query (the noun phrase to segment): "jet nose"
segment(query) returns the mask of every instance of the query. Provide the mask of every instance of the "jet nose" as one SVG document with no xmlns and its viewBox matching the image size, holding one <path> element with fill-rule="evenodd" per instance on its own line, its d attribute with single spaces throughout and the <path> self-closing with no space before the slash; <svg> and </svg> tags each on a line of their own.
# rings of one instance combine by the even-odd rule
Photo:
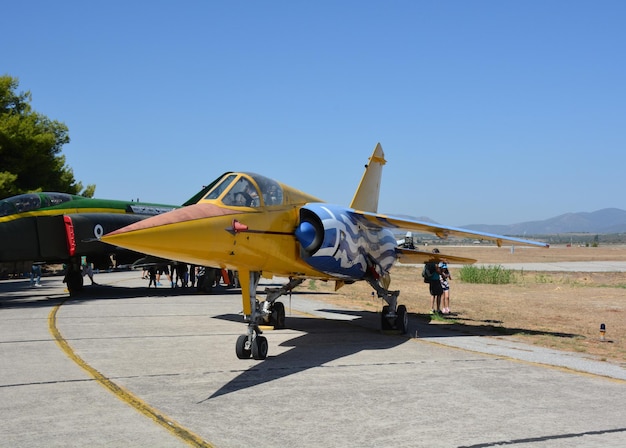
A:
<svg viewBox="0 0 626 448">
<path fill-rule="evenodd" d="M 217 225 L 222 225 L 220 217 L 229 222 L 233 220 L 228 216 L 239 212 L 211 204 L 202 203 L 188 206 L 145 219 L 107 234 L 100 238 L 103 242 L 135 251 L 168 259 L 202 264 L 193 254 L 202 252 L 202 247 L 208 247 L 211 223 L 217 220 Z M 189 260 L 182 259 L 180 254 L 192 254 Z"/>
</svg>

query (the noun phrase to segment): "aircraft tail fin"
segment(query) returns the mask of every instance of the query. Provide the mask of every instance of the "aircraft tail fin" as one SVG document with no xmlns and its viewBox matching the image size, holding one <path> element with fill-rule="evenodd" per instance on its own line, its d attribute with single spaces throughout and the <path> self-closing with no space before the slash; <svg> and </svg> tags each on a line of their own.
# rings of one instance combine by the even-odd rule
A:
<svg viewBox="0 0 626 448">
<path fill-rule="evenodd" d="M 378 208 L 379 195 L 382 173 L 382 167 L 386 162 L 381 145 L 378 142 L 369 160 L 369 162 L 365 167 L 365 171 L 351 203 L 350 207 L 354 209 L 367 212 L 376 213 Z"/>
</svg>

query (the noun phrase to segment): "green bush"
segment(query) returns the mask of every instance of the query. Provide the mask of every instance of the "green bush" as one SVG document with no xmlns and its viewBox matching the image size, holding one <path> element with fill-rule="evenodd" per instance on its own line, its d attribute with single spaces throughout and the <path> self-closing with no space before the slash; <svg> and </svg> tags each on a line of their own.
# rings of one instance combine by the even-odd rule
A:
<svg viewBox="0 0 626 448">
<path fill-rule="evenodd" d="M 513 282 L 513 271 L 506 269 L 499 265 L 491 266 L 481 266 L 479 267 L 467 265 L 461 268 L 460 273 L 460 280 L 469 283 L 492 284 L 508 284 Z"/>
</svg>

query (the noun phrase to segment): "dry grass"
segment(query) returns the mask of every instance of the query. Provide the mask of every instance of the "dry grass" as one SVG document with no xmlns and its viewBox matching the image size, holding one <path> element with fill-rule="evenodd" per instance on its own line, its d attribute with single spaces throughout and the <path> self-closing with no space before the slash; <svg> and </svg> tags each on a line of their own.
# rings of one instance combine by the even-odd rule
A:
<svg viewBox="0 0 626 448">
<path fill-rule="evenodd" d="M 542 272 L 517 272 L 515 283 L 504 285 L 469 284 L 459 281 L 458 269 L 452 269 L 451 302 L 452 316 L 445 318 L 431 318 L 429 289 L 421 280 L 421 267 L 397 266 L 392 271 L 391 289 L 401 290 L 400 302 L 405 304 L 411 314 L 431 324 L 455 326 L 467 332 L 497 336 L 511 336 L 531 344 L 586 354 L 595 358 L 626 366 L 626 273 Z M 594 248 L 578 247 L 556 247 L 548 249 L 518 248 L 512 254 L 510 248 L 480 247 L 442 247 L 442 252 L 475 258 L 481 263 L 496 264 L 505 263 L 572 261 L 626 261 L 626 246 L 611 246 Z M 372 290 L 364 281 L 342 288 L 334 294 L 321 295 L 322 299 L 345 306 L 379 312 L 381 306 L 380 299 L 372 299 Z M 322 291 L 332 292 L 335 284 L 316 282 L 309 287 Z M 600 340 L 600 326 L 603 322 L 606 326 L 605 342 Z"/>
</svg>

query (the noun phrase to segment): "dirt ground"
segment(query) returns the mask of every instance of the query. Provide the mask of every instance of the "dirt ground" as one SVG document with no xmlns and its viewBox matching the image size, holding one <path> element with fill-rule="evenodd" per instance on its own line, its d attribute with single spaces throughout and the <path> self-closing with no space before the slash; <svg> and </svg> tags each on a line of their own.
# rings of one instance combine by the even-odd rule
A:
<svg viewBox="0 0 626 448">
<path fill-rule="evenodd" d="M 439 318 L 430 316 L 430 297 L 427 284 L 422 282 L 421 267 L 398 265 L 392 269 L 391 290 L 401 290 L 399 303 L 407 305 L 409 313 L 430 324 L 454 326 L 466 332 L 485 335 L 513 337 L 530 344 L 586 354 L 593 358 L 617 364 L 626 367 L 626 273 L 544 272 L 515 271 L 515 283 L 503 285 L 470 284 L 460 281 L 458 269 L 451 269 L 452 279 L 450 291 L 451 315 Z M 557 246 L 548 249 L 516 247 L 512 254 L 509 246 L 500 248 L 479 246 L 457 247 L 440 246 L 441 252 L 477 259 L 479 263 L 493 264 L 506 263 L 571 261 L 626 261 L 626 246 L 574 247 Z M 371 287 L 364 282 L 345 286 L 332 294 L 319 294 L 322 300 L 371 311 L 381 311 L 381 300 L 373 296 Z M 321 292 L 334 290 L 334 283 L 311 281 L 307 287 Z M 606 332 L 602 341 L 600 331 L 601 324 L 605 324 Z"/>
</svg>

